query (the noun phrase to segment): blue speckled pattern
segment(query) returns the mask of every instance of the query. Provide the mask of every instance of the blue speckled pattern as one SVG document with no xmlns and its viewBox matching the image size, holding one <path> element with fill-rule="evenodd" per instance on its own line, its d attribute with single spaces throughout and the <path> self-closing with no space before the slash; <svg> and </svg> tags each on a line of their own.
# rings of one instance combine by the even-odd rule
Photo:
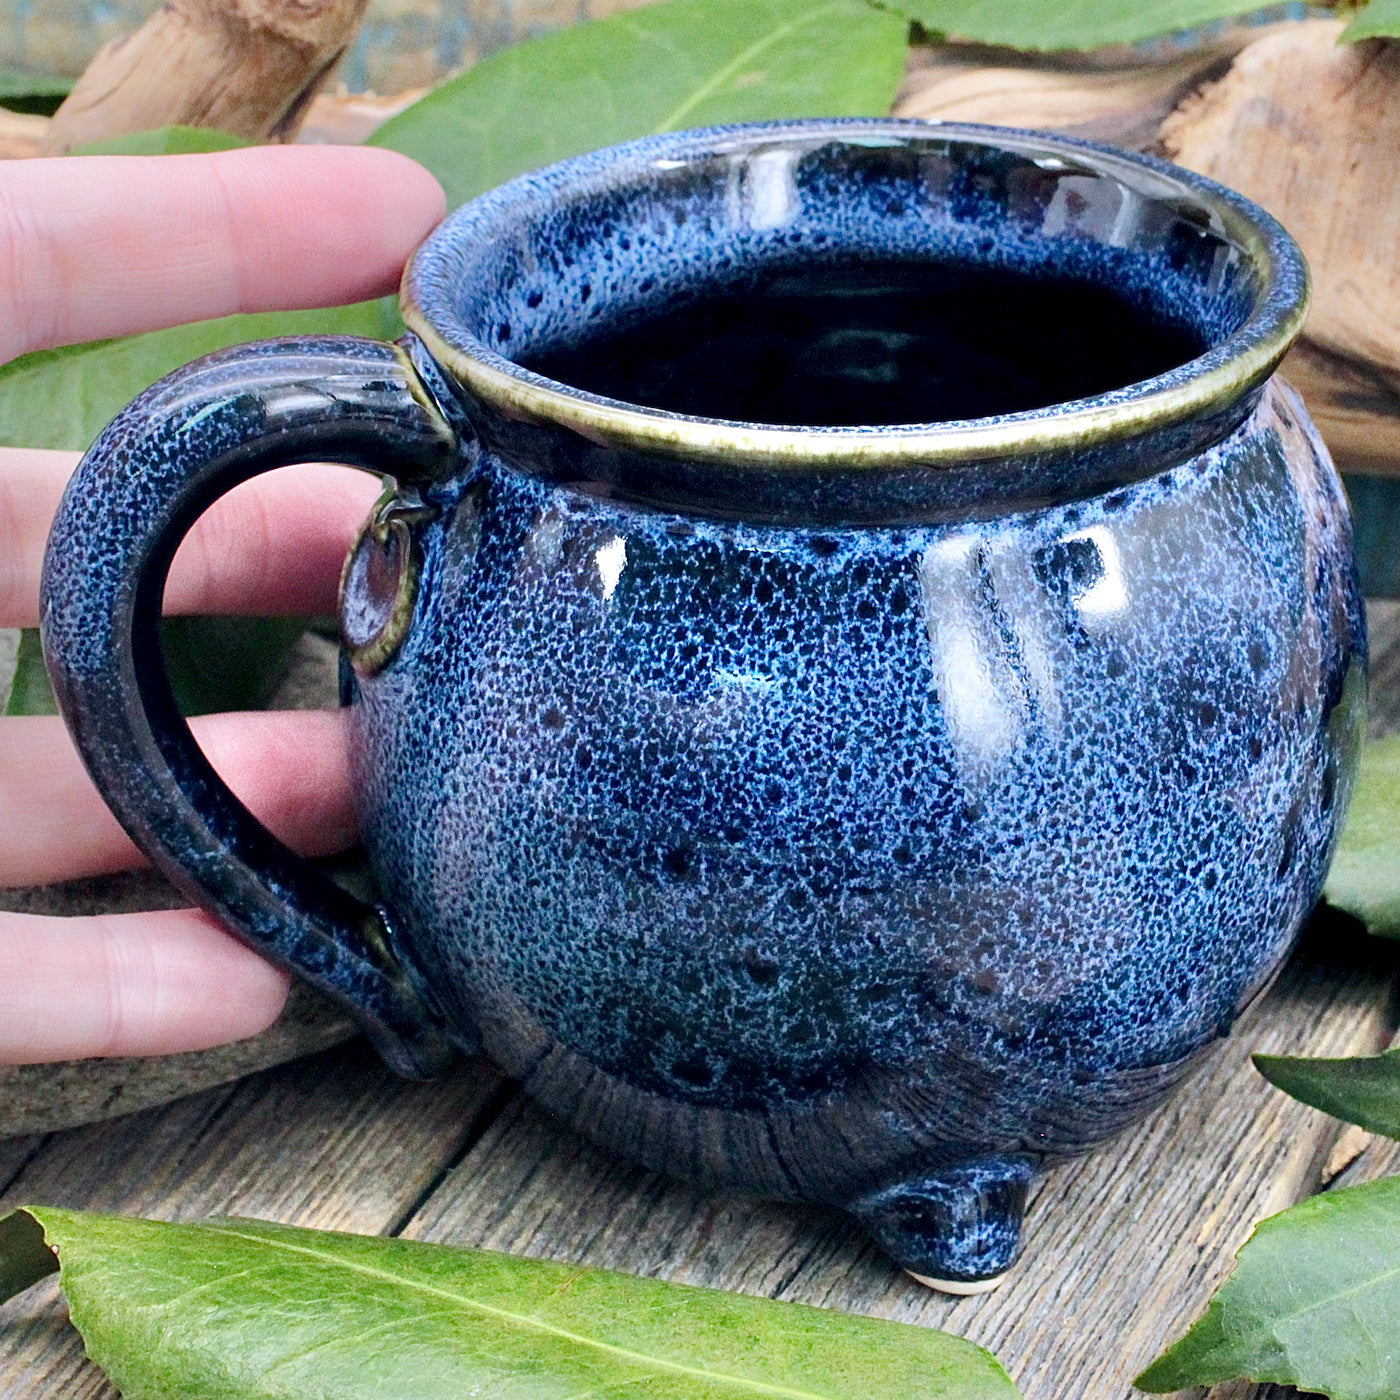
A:
<svg viewBox="0 0 1400 1400">
<path fill-rule="evenodd" d="M 1023 132 L 846 121 L 678 134 L 599 154 L 518 181 L 459 211 L 423 248 L 406 278 L 413 374 L 351 341 L 337 370 L 332 344 L 243 351 L 248 391 L 197 364 L 128 409 L 94 449 L 64 504 L 46 571 L 46 646 L 84 755 L 136 840 L 253 944 L 357 1004 L 397 1064 L 429 1066 L 439 1036 L 488 1053 L 556 1116 L 622 1155 L 693 1180 L 848 1209 L 905 1268 L 965 1285 L 1002 1274 L 1013 1262 L 1030 1178 L 1047 1161 L 1097 1144 L 1154 1106 L 1270 979 L 1316 900 L 1350 791 L 1364 708 L 1365 639 L 1346 506 L 1331 464 L 1294 395 L 1267 377 L 1299 321 L 1307 275 L 1286 234 L 1241 199 L 1161 164 Z M 778 431 L 632 410 L 522 371 L 510 358 L 688 288 L 741 284 L 758 266 L 915 251 L 1035 275 L 1089 275 L 1200 335 L 1200 359 L 1090 401 L 968 424 Z M 327 899 L 192 761 L 150 667 L 157 585 L 186 521 L 219 489 L 299 453 L 394 467 L 400 487 L 368 524 L 344 574 L 345 684 L 361 825 L 384 905 L 381 917 Z M 343 968 L 325 958 L 326 940 L 358 950 Z"/>
<path fill-rule="evenodd" d="M 415 627 L 394 665 L 360 684 L 354 715 L 362 827 L 407 957 L 458 1024 L 479 1027 L 488 1053 L 549 1109 L 589 1136 L 654 1168 L 756 1191 L 840 1203 L 948 1161 L 1080 1151 L 1137 1118 L 1229 1024 L 1279 963 L 1318 893 L 1352 772 L 1363 683 L 1361 620 L 1351 582 L 1347 512 L 1330 467 L 1290 395 L 1274 388 L 1242 427 L 1200 458 L 1103 498 L 966 525 L 833 532 L 696 520 L 593 498 L 482 460 L 471 486 L 420 539 L 428 562 Z M 947 1277 L 947 1260 L 909 1266 Z"/>
</svg>

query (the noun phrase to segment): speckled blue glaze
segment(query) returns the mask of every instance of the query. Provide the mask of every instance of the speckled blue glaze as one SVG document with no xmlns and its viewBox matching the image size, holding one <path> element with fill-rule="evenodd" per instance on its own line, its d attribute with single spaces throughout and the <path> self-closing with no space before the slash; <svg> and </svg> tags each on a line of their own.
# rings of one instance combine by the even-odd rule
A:
<svg viewBox="0 0 1400 1400">
<path fill-rule="evenodd" d="M 65 710 L 98 782 L 143 847 L 252 943 L 354 1006 L 401 1069 L 431 1072 L 444 1041 L 489 1054 L 553 1114 L 622 1155 L 694 1180 L 848 1209 L 898 1262 L 919 1274 L 971 1285 L 1013 1263 L 1029 1180 L 1046 1161 L 1099 1143 L 1155 1105 L 1275 972 L 1318 894 L 1350 790 L 1364 702 L 1365 640 L 1344 497 L 1297 399 L 1267 376 L 1295 327 L 1307 280 L 1295 249 L 1267 217 L 1199 178 L 1076 143 L 1023 134 L 866 121 L 678 134 L 599 154 L 518 181 L 457 212 L 420 252 L 406 279 L 406 359 L 354 341 L 256 347 L 186 370 L 125 412 L 93 450 L 59 517 L 46 573 L 45 642 Z M 1094 401 L 962 425 L 774 431 L 630 410 L 522 371 L 507 358 L 636 304 L 829 250 L 938 252 L 953 259 L 1098 277 L 1196 329 L 1207 347 L 1200 360 Z M 337 902 L 224 798 L 160 693 L 151 599 L 185 524 L 215 493 L 300 451 L 392 470 L 400 482 L 353 550 L 343 582 L 344 680 L 360 819 L 384 909 Z M 125 628 L 142 637 L 133 678 Z M 357 949 L 343 969 L 323 949 Z"/>
<path fill-rule="evenodd" d="M 553 1112 L 599 1142 L 657 1169 L 770 1194 L 845 1203 L 948 1162 L 1079 1152 L 1137 1118 L 1229 1024 L 1279 963 L 1318 893 L 1351 773 L 1361 674 L 1360 620 L 1350 582 L 1346 507 L 1295 402 L 1273 388 L 1243 426 L 1199 458 L 1108 496 L 974 524 L 834 531 L 703 521 L 596 499 L 482 458 L 469 488 L 421 536 L 426 575 L 414 628 L 393 665 L 354 687 L 361 823 L 406 961 L 441 998 L 451 1024 L 478 1028 L 488 1053 Z M 977 1274 L 907 1247 L 900 1256 L 921 1274 Z"/>
</svg>

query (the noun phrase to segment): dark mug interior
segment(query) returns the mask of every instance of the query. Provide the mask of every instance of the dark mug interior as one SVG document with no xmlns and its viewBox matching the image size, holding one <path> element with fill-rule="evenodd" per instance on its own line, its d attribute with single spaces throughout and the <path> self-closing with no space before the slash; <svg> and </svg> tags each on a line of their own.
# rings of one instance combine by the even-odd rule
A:
<svg viewBox="0 0 1400 1400">
<path fill-rule="evenodd" d="M 700 133 L 641 142 L 513 182 L 465 209 L 419 254 L 409 293 L 450 348 L 506 371 L 518 385 L 550 385 L 578 398 L 700 419 L 800 427 L 861 428 L 996 418 L 1118 396 L 1141 384 L 1166 385 L 1223 356 L 1277 288 L 1266 240 L 1204 181 L 1199 189 L 1165 168 L 1023 133 L 916 125 L 828 125 Z"/>
</svg>

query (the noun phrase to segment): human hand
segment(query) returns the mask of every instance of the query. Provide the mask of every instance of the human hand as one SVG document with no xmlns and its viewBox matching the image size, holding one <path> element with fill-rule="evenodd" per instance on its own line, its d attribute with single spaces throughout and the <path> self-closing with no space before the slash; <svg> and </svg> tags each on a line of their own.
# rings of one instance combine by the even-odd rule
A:
<svg viewBox="0 0 1400 1400">
<path fill-rule="evenodd" d="M 7 162 L 0 169 L 0 361 L 37 349 L 142 331 L 237 312 L 323 306 L 360 300 L 394 290 L 406 256 L 443 214 L 444 199 L 432 176 L 400 155 L 367 148 L 269 147 L 203 156 L 69 158 Z M 74 918 L 0 913 L 0 1064 L 194 1050 L 255 1034 L 276 1019 L 289 981 L 200 910 Z M 380 487 L 375 477 L 323 464 L 263 475 L 224 497 L 194 526 L 174 561 L 164 599 L 169 613 L 315 614 L 333 611 L 341 561 Z M 144 862 L 94 790 L 58 717 L 0 718 L 0 887 L 48 883 L 134 868 Z M 192 722 L 193 734 L 235 793 L 275 834 L 303 855 L 329 854 L 354 842 L 354 830 L 341 718 L 332 711 L 212 715 Z M 0 628 L 37 626 L 39 575 L 48 528 L 77 455 L 0 449 Z"/>
</svg>

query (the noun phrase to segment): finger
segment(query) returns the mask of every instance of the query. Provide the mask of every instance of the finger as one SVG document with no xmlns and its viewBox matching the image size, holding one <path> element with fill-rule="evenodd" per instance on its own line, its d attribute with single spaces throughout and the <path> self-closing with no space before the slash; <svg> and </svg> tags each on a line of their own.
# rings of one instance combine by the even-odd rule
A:
<svg viewBox="0 0 1400 1400">
<path fill-rule="evenodd" d="M 0 886 L 21 887 L 104 874 L 141 865 L 145 861 L 102 801 L 57 717 L 0 718 Z M 209 715 L 191 721 L 193 733 L 212 764 L 257 819 L 299 854 L 319 857 L 346 849 L 356 838 L 346 753 L 344 715 L 333 710 Z"/>
<path fill-rule="evenodd" d="M 273 472 L 244 484 L 216 502 L 194 526 L 175 557 L 165 595 L 166 612 L 265 615 L 306 615 L 334 613 L 340 568 L 355 533 L 381 489 L 378 477 L 349 468 L 320 464 Z M 39 579 L 49 526 L 77 458 L 73 453 L 0 449 L 0 627 L 37 626 Z"/>
<path fill-rule="evenodd" d="M 141 157 L 70 157 L 6 162 L 0 172 L 0 360 L 41 348 L 137 332 L 237 312 L 317 307 L 365 299 L 394 290 L 407 255 L 443 215 L 444 197 L 434 178 L 406 157 L 369 147 L 270 146 L 208 155 Z"/>
<path fill-rule="evenodd" d="M 0 980 L 0 1063 L 33 1063 L 98 1056 L 135 1056 L 197 1050 L 254 1035 L 273 1023 L 286 1000 L 288 976 L 243 946 L 201 910 L 67 918 L 0 913 L 0 954 L 6 973 Z"/>
</svg>

